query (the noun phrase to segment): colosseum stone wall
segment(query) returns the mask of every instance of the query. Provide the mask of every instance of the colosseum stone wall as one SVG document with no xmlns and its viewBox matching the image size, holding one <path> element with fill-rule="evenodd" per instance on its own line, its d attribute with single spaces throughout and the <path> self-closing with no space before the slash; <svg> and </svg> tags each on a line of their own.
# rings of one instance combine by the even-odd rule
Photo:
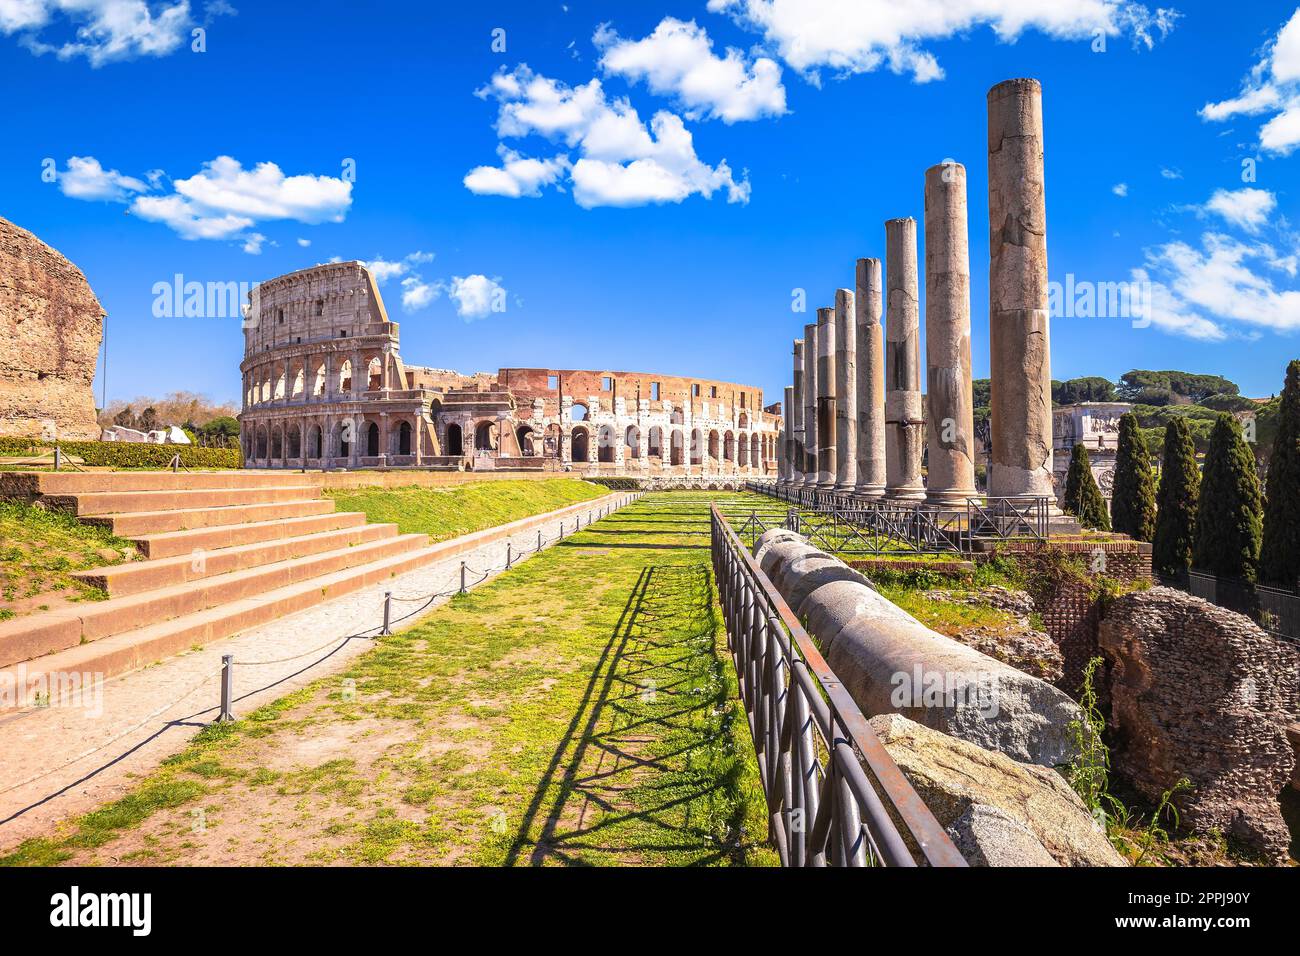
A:
<svg viewBox="0 0 1300 956">
<path fill-rule="evenodd" d="M 776 475 L 780 405 L 764 408 L 760 389 L 721 381 L 620 371 L 511 368 L 471 375 L 403 363 L 397 324 L 389 320 L 374 279 L 359 262 L 323 265 L 270 280 L 255 290 L 245 331 L 242 437 L 246 466 L 264 468 L 347 468 L 386 467 L 543 470 L 650 477 L 763 477 Z"/>
</svg>

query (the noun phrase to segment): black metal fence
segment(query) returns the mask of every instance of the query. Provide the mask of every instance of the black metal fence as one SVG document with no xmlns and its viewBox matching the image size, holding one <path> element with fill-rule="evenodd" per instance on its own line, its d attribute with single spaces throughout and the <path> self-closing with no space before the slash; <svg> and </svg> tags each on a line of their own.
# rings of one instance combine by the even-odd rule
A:
<svg viewBox="0 0 1300 956">
<path fill-rule="evenodd" d="M 1190 571 L 1184 578 L 1167 582 L 1211 603 L 1250 617 L 1265 630 L 1280 639 L 1300 643 L 1300 594 L 1289 591 L 1216 576 L 1202 572 Z"/>
<path fill-rule="evenodd" d="M 768 482 L 746 482 L 745 489 L 777 498 L 793 506 L 785 527 L 805 535 L 813 543 L 831 552 L 853 554 L 913 553 L 918 554 L 965 554 L 974 551 L 977 542 L 1015 538 L 1047 540 L 1050 533 L 1050 501 L 1047 497 L 969 498 L 963 506 L 941 506 L 918 502 L 875 500 L 840 492 L 791 487 Z"/>
<path fill-rule="evenodd" d="M 732 658 L 755 749 L 769 812 L 770 835 L 785 866 L 966 866 L 965 861 L 884 748 L 865 717 L 715 504 L 711 509 L 711 549 Z M 909 845 L 919 848 L 919 859 L 914 857 Z"/>
</svg>

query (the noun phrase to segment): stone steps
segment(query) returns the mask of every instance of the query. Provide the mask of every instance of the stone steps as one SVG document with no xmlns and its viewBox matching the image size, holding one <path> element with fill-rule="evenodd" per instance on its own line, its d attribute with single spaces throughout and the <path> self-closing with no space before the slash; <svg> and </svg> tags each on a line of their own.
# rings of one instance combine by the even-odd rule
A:
<svg viewBox="0 0 1300 956">
<path fill-rule="evenodd" d="M 233 505 L 194 509 L 169 510 L 90 516 L 85 516 L 83 520 L 108 527 L 115 535 L 129 538 L 138 536 L 231 525 L 242 523 L 285 519 L 332 513 L 335 505 L 329 500 L 312 498 L 294 501 L 283 501 L 249 505 Z"/>
<path fill-rule="evenodd" d="M 119 597 L 207 578 L 231 572 L 337 550 L 398 536 L 398 527 L 394 524 L 361 524 L 355 526 L 232 546 L 228 541 L 213 548 L 194 548 L 183 554 L 140 562 L 109 566 L 73 573 L 73 577 L 104 590 L 111 597 Z M 237 528 L 213 529 L 228 534 Z"/>
<path fill-rule="evenodd" d="M 67 648 L 24 663 L 26 686 L 40 685 L 41 674 L 96 674 L 106 679 L 153 664 L 165 658 L 234 635 L 418 568 L 442 554 L 437 545 L 391 555 L 385 558 L 227 602 L 167 620 Z M 0 679 L 9 665 L 0 663 Z M 377 622 L 382 608 L 376 607 Z"/>
<path fill-rule="evenodd" d="M 266 592 L 371 563 L 408 554 L 427 545 L 426 535 L 400 535 L 319 554 L 299 557 L 98 602 L 93 602 L 0 623 L 0 667 L 28 660 L 232 602 L 240 601 Z"/>
<path fill-rule="evenodd" d="M 38 479 L 39 490 L 42 495 L 74 495 L 107 492 L 127 492 L 202 489 L 236 489 L 291 486 L 303 489 L 308 497 L 318 492 L 322 484 L 319 478 L 282 472 L 272 474 L 246 471 L 210 472 L 169 472 L 129 471 L 125 472 L 70 472 L 44 473 L 30 478 Z"/>
<path fill-rule="evenodd" d="M 208 551 L 219 549 L 364 525 L 366 520 L 364 514 L 353 512 L 332 512 L 302 517 L 250 522 L 242 524 L 202 527 L 186 530 L 140 535 L 130 539 L 147 559 L 155 559 L 186 555 L 200 549 Z"/>
<path fill-rule="evenodd" d="M 271 485 L 251 488 L 217 489 L 198 488 L 130 491 L 109 491 L 59 495 L 46 494 L 44 500 L 47 506 L 70 511 L 83 517 L 170 511 L 188 511 L 221 507 L 299 501 L 317 497 L 318 492 L 308 486 L 287 486 Z"/>
</svg>

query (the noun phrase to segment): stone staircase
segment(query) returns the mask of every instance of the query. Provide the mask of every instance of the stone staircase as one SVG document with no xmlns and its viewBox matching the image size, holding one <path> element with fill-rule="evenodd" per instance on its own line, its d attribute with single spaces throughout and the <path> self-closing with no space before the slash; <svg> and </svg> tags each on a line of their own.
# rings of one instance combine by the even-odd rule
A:
<svg viewBox="0 0 1300 956">
<path fill-rule="evenodd" d="M 78 572 L 75 576 L 104 589 L 108 597 L 0 622 L 0 670 L 23 664 L 28 679 L 39 673 L 96 673 L 108 678 L 268 622 L 414 569 L 434 559 L 438 551 L 423 534 L 399 534 L 395 524 L 367 524 L 363 514 L 338 512 L 310 476 L 243 472 L 195 473 L 122 472 L 6 475 L 0 493 L 17 494 L 111 529 L 116 535 L 131 540 L 145 559 Z"/>
</svg>

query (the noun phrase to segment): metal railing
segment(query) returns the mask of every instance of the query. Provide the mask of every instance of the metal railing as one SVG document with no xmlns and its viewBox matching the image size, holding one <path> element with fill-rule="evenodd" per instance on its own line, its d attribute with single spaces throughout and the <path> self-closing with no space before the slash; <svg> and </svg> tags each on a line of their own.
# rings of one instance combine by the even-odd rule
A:
<svg viewBox="0 0 1300 956">
<path fill-rule="evenodd" d="M 1171 579 L 1169 583 L 1209 602 L 1249 617 L 1274 637 L 1293 643 L 1300 643 L 1300 594 L 1290 591 L 1239 580 L 1218 577 L 1204 572 L 1190 571 L 1182 578 Z"/>
<path fill-rule="evenodd" d="M 746 482 L 745 489 L 777 498 L 794 506 L 789 515 L 798 525 L 786 525 L 828 551 L 876 554 L 902 551 L 923 554 L 971 553 L 978 542 L 1014 538 L 1048 539 L 1050 532 L 1050 501 L 1047 497 L 967 498 L 962 506 L 945 506 L 916 502 L 870 499 L 847 493 L 758 482 Z"/>
<path fill-rule="evenodd" d="M 784 866 L 963 866 L 967 865 L 941 826 L 891 759 L 864 715 L 714 503 L 711 507 L 712 560 L 721 598 L 730 649 L 768 806 L 770 835 Z"/>
</svg>

